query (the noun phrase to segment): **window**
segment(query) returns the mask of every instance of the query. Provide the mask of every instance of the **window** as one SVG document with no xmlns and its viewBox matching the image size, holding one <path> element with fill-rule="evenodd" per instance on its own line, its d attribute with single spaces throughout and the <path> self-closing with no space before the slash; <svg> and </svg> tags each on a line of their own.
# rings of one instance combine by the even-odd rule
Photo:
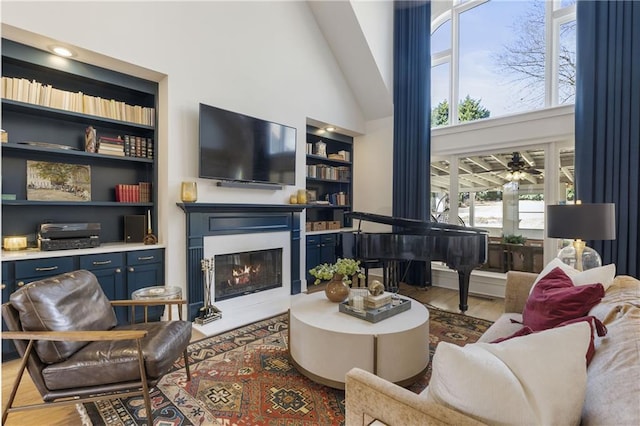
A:
<svg viewBox="0 0 640 426">
<path fill-rule="evenodd" d="M 431 49 L 432 53 L 432 127 L 454 125 L 463 122 L 533 110 L 551 106 L 574 103 L 575 94 L 575 0 L 566 0 L 550 2 L 538 0 L 502 1 L 470 0 L 455 3 L 452 9 L 436 20 L 438 24 L 432 31 Z M 452 111 L 450 105 L 458 105 Z"/>
</svg>

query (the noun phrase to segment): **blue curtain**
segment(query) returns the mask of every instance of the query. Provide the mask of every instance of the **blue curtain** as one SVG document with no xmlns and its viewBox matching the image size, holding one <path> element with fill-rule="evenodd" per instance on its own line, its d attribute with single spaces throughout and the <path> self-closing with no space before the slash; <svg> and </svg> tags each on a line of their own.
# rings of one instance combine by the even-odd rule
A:
<svg viewBox="0 0 640 426">
<path fill-rule="evenodd" d="M 639 276 L 640 254 L 638 247 L 639 240 L 640 180 L 640 1 L 588 1 L 579 0 L 577 4 L 577 59 L 575 119 L 576 195 L 584 202 L 611 202 L 616 204 L 616 215 L 617 239 L 612 241 L 593 241 L 589 244 L 600 253 L 604 263 L 615 263 L 619 274 Z"/>
<path fill-rule="evenodd" d="M 430 216 L 430 34 L 431 6 L 429 2 L 421 1 L 396 1 L 394 17 L 394 94 L 393 189 L 393 215 L 399 217 L 429 221 Z M 427 266 L 423 261 L 411 265 L 403 281 L 416 285 L 424 285 L 426 280 Z"/>
</svg>

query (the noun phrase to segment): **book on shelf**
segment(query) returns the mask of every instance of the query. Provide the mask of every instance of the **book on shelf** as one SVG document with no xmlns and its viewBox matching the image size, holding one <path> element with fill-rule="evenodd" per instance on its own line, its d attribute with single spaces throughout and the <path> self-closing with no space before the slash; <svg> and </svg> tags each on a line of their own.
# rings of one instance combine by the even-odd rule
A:
<svg viewBox="0 0 640 426">
<path fill-rule="evenodd" d="M 139 185 L 139 192 L 140 202 L 151 202 L 151 183 L 149 182 L 139 182 L 138 187 Z"/>
<path fill-rule="evenodd" d="M 136 105 L 130 105 L 114 99 L 106 99 L 77 92 L 63 90 L 41 82 L 24 78 L 2 76 L 2 96 L 6 99 L 91 115 L 95 115 L 111 119 L 151 126 L 155 126 L 155 108 Z"/>
<path fill-rule="evenodd" d="M 140 186 L 132 184 L 115 184 L 115 197 L 117 202 L 140 202 Z"/>
<path fill-rule="evenodd" d="M 154 156 L 154 150 L 153 141 L 150 137 L 146 139 L 147 143 L 147 152 L 146 157 L 152 159 Z"/>
</svg>

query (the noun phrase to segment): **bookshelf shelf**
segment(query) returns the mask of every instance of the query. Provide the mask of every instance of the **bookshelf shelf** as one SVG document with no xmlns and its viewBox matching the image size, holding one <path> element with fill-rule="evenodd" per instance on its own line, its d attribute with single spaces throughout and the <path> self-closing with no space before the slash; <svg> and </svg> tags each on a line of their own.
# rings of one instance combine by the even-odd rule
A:
<svg viewBox="0 0 640 426">
<path fill-rule="evenodd" d="M 35 244 L 38 225 L 42 223 L 96 222 L 101 224 L 100 243 L 122 243 L 125 237 L 124 216 L 152 214 L 152 229 L 157 230 L 157 161 L 156 148 L 157 132 L 155 127 L 144 123 L 156 123 L 157 83 L 69 59 L 62 59 L 48 52 L 2 38 L 2 127 L 7 133 L 8 143 L 2 143 L 2 173 L 12 179 L 2 179 L 2 194 L 8 196 L 2 202 L 2 235 L 25 235 L 31 247 Z M 34 161 L 79 165 L 90 171 L 90 201 L 68 200 L 59 194 L 51 201 L 45 201 L 45 196 L 32 192 L 33 187 L 27 187 L 35 180 L 39 188 L 50 188 L 54 186 L 51 178 L 33 177 L 34 169 L 29 164 Z M 95 129 L 96 139 L 134 138 L 154 143 L 151 149 L 138 152 L 138 157 L 85 152 L 85 134 L 89 126 Z M 144 182 L 151 183 L 150 202 L 118 202 L 116 196 L 116 185 L 138 186 Z M 51 102 L 42 96 L 44 87 L 54 88 L 65 95 L 65 103 Z M 121 105 L 117 113 L 102 108 L 98 112 L 95 105 Z M 8 91 L 9 80 L 13 86 L 19 81 L 22 92 Z M 68 177 L 64 185 L 74 185 Z M 64 66 L 57 65 L 61 60 L 66 61 Z M 97 103 L 100 99 L 107 101 L 103 104 Z M 133 109 L 137 115 L 129 114 Z"/>
<path fill-rule="evenodd" d="M 152 207 L 155 205 L 150 202 L 145 202 L 131 203 L 111 201 L 100 201 L 92 202 L 94 201 L 80 202 L 46 201 L 18 200 L 3 200 L 2 203 L 5 206 L 45 206 L 49 207 L 60 206 L 85 207 Z"/>
<path fill-rule="evenodd" d="M 44 106 L 2 98 L 3 110 L 31 114 L 37 114 L 42 117 L 52 118 L 56 119 L 61 118 L 67 121 L 81 123 L 85 125 L 102 126 L 107 125 L 110 127 L 133 131 L 138 130 L 154 130 L 153 126 L 146 125 L 127 121 L 117 120 L 96 115 L 80 113 L 72 111 Z"/>
<path fill-rule="evenodd" d="M 352 196 L 353 142 L 353 138 L 348 136 L 332 132 L 322 132 L 314 126 L 307 126 L 307 148 L 306 159 L 307 171 L 306 184 L 307 190 L 313 192 L 318 200 L 327 200 L 332 204 L 315 204 L 309 207 L 306 217 L 307 222 L 324 221 L 337 221 L 342 222 L 342 227 L 351 227 L 351 221 L 344 213 L 351 211 Z M 342 155 L 345 159 L 328 158 L 334 155 Z M 344 199 L 344 204 L 337 203 Z"/>
<path fill-rule="evenodd" d="M 25 155 L 41 153 L 45 154 L 49 157 L 52 155 L 56 157 L 70 157 L 89 158 L 93 161 L 103 161 L 132 162 L 153 164 L 154 160 L 149 158 L 135 157 L 123 157 L 103 154 L 93 153 L 70 149 L 64 149 L 48 148 L 24 144 L 10 143 L 2 144 L 2 150 L 13 151 L 17 153 L 23 152 Z"/>
</svg>

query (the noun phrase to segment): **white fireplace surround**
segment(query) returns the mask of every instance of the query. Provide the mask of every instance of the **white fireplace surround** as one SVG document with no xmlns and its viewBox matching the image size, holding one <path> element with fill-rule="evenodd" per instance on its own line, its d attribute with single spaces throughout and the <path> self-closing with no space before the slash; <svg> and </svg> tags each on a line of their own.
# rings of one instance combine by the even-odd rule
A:
<svg viewBox="0 0 640 426">
<path fill-rule="evenodd" d="M 261 250 L 276 249 L 282 248 L 282 287 L 265 290 L 220 301 L 215 301 L 215 288 L 211 287 L 211 297 L 215 306 L 222 311 L 222 318 L 204 325 L 198 325 L 194 323 L 193 327 L 204 334 L 210 336 L 261 320 L 287 311 L 290 307 L 291 283 L 291 247 L 290 232 L 257 233 L 205 236 L 203 240 L 203 258 L 209 258 L 219 255 Z"/>
</svg>

